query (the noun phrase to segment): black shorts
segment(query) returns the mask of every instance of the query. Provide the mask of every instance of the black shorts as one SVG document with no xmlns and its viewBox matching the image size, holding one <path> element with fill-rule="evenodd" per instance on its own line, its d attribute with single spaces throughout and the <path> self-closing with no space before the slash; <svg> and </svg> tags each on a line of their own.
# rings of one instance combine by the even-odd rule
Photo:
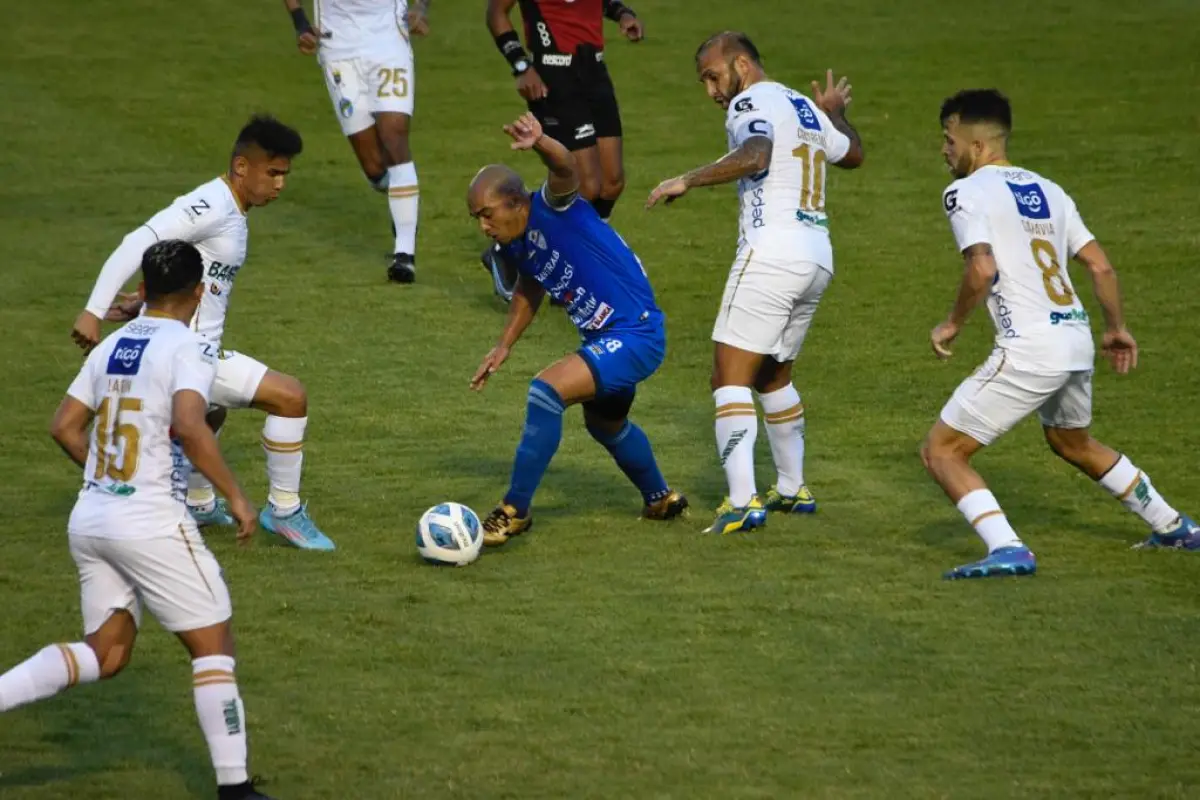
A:
<svg viewBox="0 0 1200 800">
<path fill-rule="evenodd" d="M 604 61 L 596 59 L 596 50 L 582 48 L 571 57 L 570 65 L 543 64 L 543 59 L 562 59 L 567 57 L 554 54 L 537 54 L 534 66 L 549 91 L 546 97 L 528 104 L 530 110 L 540 121 L 546 134 L 562 143 L 571 151 L 594 147 L 597 138 L 620 137 L 622 132 L 619 110 L 614 88 Z"/>
</svg>

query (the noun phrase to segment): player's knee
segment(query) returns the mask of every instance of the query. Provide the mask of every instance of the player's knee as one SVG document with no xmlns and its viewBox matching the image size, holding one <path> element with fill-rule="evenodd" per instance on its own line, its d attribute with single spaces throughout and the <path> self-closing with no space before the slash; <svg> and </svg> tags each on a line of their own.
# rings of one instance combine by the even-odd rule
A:
<svg viewBox="0 0 1200 800">
<path fill-rule="evenodd" d="M 128 665 L 133 649 L 123 643 L 117 644 L 110 644 L 99 646 L 91 645 L 96 655 L 99 666 L 99 679 L 109 679 L 115 677 Z"/>
<path fill-rule="evenodd" d="M 920 449 L 920 457 L 923 465 L 928 473 L 936 477 L 950 467 L 967 462 L 967 455 L 963 452 L 953 443 L 936 438 L 931 435 L 924 440 Z"/>
<path fill-rule="evenodd" d="M 601 197 L 601 180 L 597 175 L 591 174 L 581 174 L 579 178 L 579 192 L 580 196 L 589 201 L 593 201 Z"/>
<path fill-rule="evenodd" d="M 619 198 L 625 187 L 625 179 L 622 171 L 615 174 L 606 174 L 603 178 L 600 186 L 598 190 L 598 196 L 603 199 L 615 201 Z"/>
<path fill-rule="evenodd" d="M 409 163 L 412 159 L 407 125 L 383 125 L 378 128 L 378 134 L 381 146 L 391 165 Z"/>
<path fill-rule="evenodd" d="M 1092 444 L 1091 436 L 1087 433 L 1073 430 L 1069 431 L 1050 427 L 1045 427 L 1044 432 L 1046 441 L 1055 454 L 1067 461 L 1074 464 L 1084 461 Z"/>
<path fill-rule="evenodd" d="M 276 395 L 276 409 L 274 413 L 278 416 L 297 418 L 307 416 L 307 404 L 308 400 L 306 389 L 299 380 L 291 376 L 282 376 Z"/>
</svg>

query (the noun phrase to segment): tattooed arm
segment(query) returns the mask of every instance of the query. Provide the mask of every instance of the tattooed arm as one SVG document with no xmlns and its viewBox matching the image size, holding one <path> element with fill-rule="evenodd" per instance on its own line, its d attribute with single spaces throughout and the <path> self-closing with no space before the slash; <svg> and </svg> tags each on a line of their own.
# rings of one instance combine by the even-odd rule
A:
<svg viewBox="0 0 1200 800">
<path fill-rule="evenodd" d="M 726 183 L 760 173 L 768 168 L 773 150 L 773 140 L 766 135 L 752 135 L 738 147 L 717 161 L 661 183 L 651 193 L 646 204 L 647 209 L 660 201 L 670 203 L 687 192 L 690 188 Z"/>
</svg>

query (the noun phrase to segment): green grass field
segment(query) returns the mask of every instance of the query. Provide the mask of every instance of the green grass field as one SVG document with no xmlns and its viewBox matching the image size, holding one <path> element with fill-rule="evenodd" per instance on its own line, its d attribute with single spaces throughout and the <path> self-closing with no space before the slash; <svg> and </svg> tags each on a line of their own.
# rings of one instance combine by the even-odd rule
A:
<svg viewBox="0 0 1200 800">
<path fill-rule="evenodd" d="M 641 0 L 649 38 L 637 47 L 612 39 L 608 52 L 625 119 L 628 186 L 613 222 L 646 263 L 669 318 L 669 359 L 634 407 L 672 483 L 693 497 L 693 518 L 664 528 L 636 521 L 641 500 L 570 412 L 565 440 L 538 496 L 536 532 L 460 571 L 424 567 L 413 550 L 412 525 L 426 506 L 452 498 L 486 513 L 505 488 L 530 376 L 575 344 L 568 322 L 549 307 L 481 397 L 466 385 L 504 315 L 475 259 L 483 242 L 465 212 L 464 187 L 480 164 L 506 159 L 535 180 L 536 161 L 511 155 L 499 127 L 522 109 L 483 25 L 483 0 L 434 0 L 431 37 L 419 44 L 414 147 L 422 185 L 418 283 L 410 289 L 383 284 L 389 222 L 382 199 L 367 188 L 337 127 L 316 65 L 296 54 L 281 3 L 42 2 L 11 7 L 1 39 L 0 290 L 7 298 L 0 487 L 4 534 L 0 550 L 0 667 L 14 664 L 48 642 L 79 638 L 78 589 L 63 530 L 80 477 L 48 439 L 47 421 L 81 361 L 67 334 L 103 260 L 130 227 L 222 169 L 234 134 L 249 113 L 266 108 L 302 130 L 307 145 L 281 202 L 251 215 L 251 256 L 238 281 L 226 343 L 304 380 L 312 397 L 304 495 L 340 549 L 331 555 L 292 551 L 261 538 L 242 550 L 221 530 L 208 534 L 235 596 L 241 689 L 248 709 L 253 770 L 279 798 L 505 798 L 1200 797 L 1200 767 L 1191 755 L 1198 703 L 1197 556 L 1131 552 L 1142 524 L 1050 454 L 1030 421 L 979 458 L 978 465 L 1042 564 L 1036 579 L 958 584 L 940 582 L 941 570 L 979 555 L 982 546 L 920 467 L 916 448 L 947 395 L 989 350 L 990 326 L 981 312 L 948 365 L 930 357 L 926 335 L 950 305 L 960 268 L 941 208 L 939 102 L 963 86 L 998 85 L 1015 103 L 1014 160 L 1063 182 L 1118 266 L 1143 363 L 1130 377 L 1097 372 L 1096 433 L 1144 467 L 1169 500 L 1198 514 L 1195 299 L 1187 282 L 1199 248 L 1200 6 L 1191 0 L 968 3 Z M 802 89 L 828 65 L 851 76 L 868 163 L 857 173 L 832 172 L 829 192 L 838 270 L 796 372 L 809 415 L 808 481 L 822 505 L 815 518 L 774 520 L 764 533 L 724 540 L 698 535 L 725 487 L 712 444 L 708 334 L 736 239 L 734 190 L 698 191 L 670 209 L 643 212 L 642 199 L 657 181 L 722 154 L 722 117 L 696 83 L 690 58 L 701 38 L 726 26 L 749 30 L 773 76 Z M 131 666 L 121 678 L 0 717 L 0 798 L 210 798 L 213 781 L 191 702 L 189 665 L 181 647 L 150 622 Z M 266 498 L 258 412 L 233 414 L 221 442 L 254 497 Z M 760 485 L 770 484 L 769 450 L 760 435 Z"/>
</svg>

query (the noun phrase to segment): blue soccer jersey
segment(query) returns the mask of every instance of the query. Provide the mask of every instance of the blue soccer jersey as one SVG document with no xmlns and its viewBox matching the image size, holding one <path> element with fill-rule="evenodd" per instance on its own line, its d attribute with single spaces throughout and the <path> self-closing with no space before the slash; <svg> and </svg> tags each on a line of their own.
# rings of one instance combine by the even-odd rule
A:
<svg viewBox="0 0 1200 800">
<path fill-rule="evenodd" d="M 662 326 L 662 314 L 656 303 L 653 290 L 639 260 L 622 238 L 602 219 L 588 202 L 578 198 L 563 210 L 552 208 L 546 201 L 544 191 L 533 192 L 528 223 L 524 235 L 504 247 L 505 254 L 523 275 L 537 281 L 554 298 L 565 306 L 568 315 L 585 341 L 613 332 L 653 330 Z"/>
</svg>

